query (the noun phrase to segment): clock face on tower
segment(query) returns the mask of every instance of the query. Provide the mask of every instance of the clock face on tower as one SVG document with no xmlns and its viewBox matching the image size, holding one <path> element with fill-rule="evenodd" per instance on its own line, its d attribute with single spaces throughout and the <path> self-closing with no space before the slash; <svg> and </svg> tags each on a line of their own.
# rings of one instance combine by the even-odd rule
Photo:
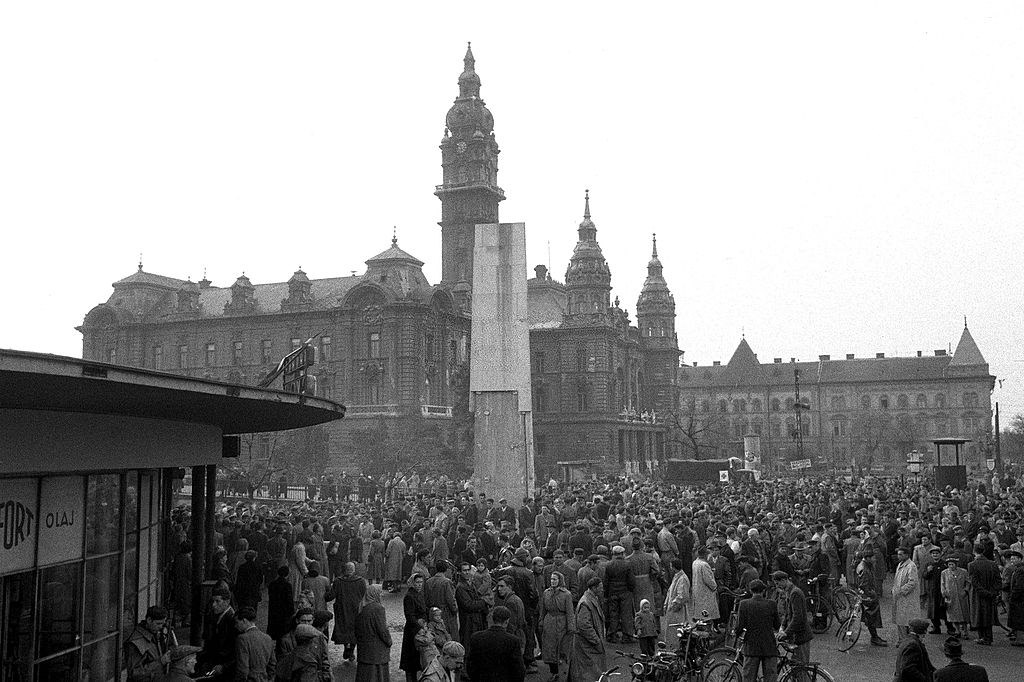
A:
<svg viewBox="0 0 1024 682">
<path fill-rule="evenodd" d="M 457 152 L 461 154 L 465 152 L 467 148 L 467 144 L 463 141 L 459 141 L 456 146 L 456 148 Z"/>
</svg>

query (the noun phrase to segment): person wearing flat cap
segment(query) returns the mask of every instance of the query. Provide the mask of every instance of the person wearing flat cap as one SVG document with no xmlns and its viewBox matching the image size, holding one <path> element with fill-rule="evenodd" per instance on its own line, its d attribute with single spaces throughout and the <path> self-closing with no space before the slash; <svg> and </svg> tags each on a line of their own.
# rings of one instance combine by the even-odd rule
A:
<svg viewBox="0 0 1024 682">
<path fill-rule="evenodd" d="M 983 666 L 969 664 L 962 660 L 962 642 L 956 637 L 948 637 L 943 644 L 943 654 L 950 659 L 949 663 L 944 667 L 935 671 L 934 682 L 988 682 L 989 678 L 986 670 Z"/>
<path fill-rule="evenodd" d="M 927 620 L 920 618 L 914 618 L 909 621 L 909 632 L 901 639 L 897 652 L 894 682 L 927 682 L 932 680 L 935 668 L 931 663 L 925 646 L 919 636 L 926 633 L 930 624 Z"/>
<path fill-rule="evenodd" d="M 192 675 L 195 670 L 197 654 L 201 651 L 201 647 L 186 645 L 173 646 L 169 651 L 169 672 L 160 678 L 161 682 L 191 682 L 193 679 Z"/>
</svg>

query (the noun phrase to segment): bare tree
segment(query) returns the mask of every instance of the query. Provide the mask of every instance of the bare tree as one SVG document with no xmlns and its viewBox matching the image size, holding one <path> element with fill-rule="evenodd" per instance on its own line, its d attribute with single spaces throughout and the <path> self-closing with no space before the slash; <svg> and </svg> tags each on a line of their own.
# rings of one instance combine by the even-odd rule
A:
<svg viewBox="0 0 1024 682">
<path fill-rule="evenodd" d="M 885 445 L 893 444 L 893 419 L 890 412 L 879 409 L 865 408 L 855 414 L 852 425 L 854 435 L 861 445 L 861 451 L 852 453 L 851 458 L 851 464 L 858 469 L 858 475 L 862 476 L 865 469 L 869 470 L 874 465 L 879 450 Z"/>
<path fill-rule="evenodd" d="M 723 413 L 711 411 L 698 411 L 696 399 L 690 398 L 683 403 L 680 408 L 669 413 L 668 418 L 670 429 L 668 443 L 679 445 L 684 458 L 701 459 L 711 459 L 723 449 L 728 439 L 728 424 Z"/>
</svg>

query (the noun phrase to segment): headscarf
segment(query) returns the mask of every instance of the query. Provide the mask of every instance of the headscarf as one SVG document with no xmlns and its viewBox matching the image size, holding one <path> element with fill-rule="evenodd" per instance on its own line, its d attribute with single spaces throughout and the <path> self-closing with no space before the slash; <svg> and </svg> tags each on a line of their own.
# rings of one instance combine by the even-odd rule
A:
<svg viewBox="0 0 1024 682">
<path fill-rule="evenodd" d="M 367 586 L 364 596 L 363 603 L 364 605 L 374 603 L 380 604 L 382 601 L 382 597 L 383 591 L 381 586 L 377 584 L 371 584 Z"/>
<path fill-rule="evenodd" d="M 563 589 L 567 590 L 566 581 L 564 575 L 559 571 L 552 571 L 551 576 L 558 575 L 559 579 L 559 585 L 558 589 Z"/>
</svg>

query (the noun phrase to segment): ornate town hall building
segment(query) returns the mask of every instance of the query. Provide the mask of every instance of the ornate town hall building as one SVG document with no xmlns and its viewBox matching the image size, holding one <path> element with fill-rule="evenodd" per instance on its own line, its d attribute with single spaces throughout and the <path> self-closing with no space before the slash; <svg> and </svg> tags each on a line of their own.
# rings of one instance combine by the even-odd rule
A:
<svg viewBox="0 0 1024 682">
<path fill-rule="evenodd" d="M 317 394 L 347 404 L 347 417 L 326 427 L 331 468 L 355 469 L 354 451 L 373 441 L 372 434 L 390 433 L 390 449 L 402 450 L 401 432 L 407 440 L 427 441 L 444 456 L 465 462 L 470 446 L 464 417 L 468 406 L 468 354 L 474 225 L 499 220 L 498 205 L 505 195 L 497 183 L 499 148 L 495 137 L 493 117 L 480 96 L 481 83 L 471 50 L 467 50 L 457 98 L 447 113 L 441 146 L 443 182 L 434 189 L 441 202 L 441 283 L 430 284 L 422 272 L 423 262 L 401 249 L 394 237 L 387 249 L 367 260 L 364 274 L 311 279 L 300 267 L 286 282 L 254 283 L 243 273 L 228 287 L 149 273 L 142 269 L 114 283 L 112 296 L 89 312 L 81 327 L 84 358 L 251 385 L 260 381 L 288 352 L 316 334 L 317 362 L 312 371 Z M 674 330 L 674 307 L 655 252 L 640 304 L 642 327 L 631 326 L 624 312 L 610 301 L 610 271 L 597 242 L 588 200 L 578 242 L 563 285 L 542 272 L 528 283 L 536 397 L 537 468 L 540 476 L 559 475 L 558 461 L 620 468 L 623 463 L 639 468 L 665 454 L 665 428 L 652 417 L 671 404 L 678 354 Z"/>
<path fill-rule="evenodd" d="M 257 384 L 289 352 L 313 336 L 318 358 L 312 371 L 317 395 L 347 404 L 347 418 L 324 427 L 329 468 L 353 470 L 366 463 L 388 471 L 417 459 L 426 471 L 443 462 L 471 462 L 471 423 L 468 414 L 468 357 L 474 225 L 499 221 L 498 148 L 493 117 L 480 96 L 481 83 L 471 51 L 467 50 L 457 98 L 447 113 L 441 146 L 442 183 L 434 188 L 441 203 L 441 282 L 428 283 L 420 260 L 401 249 L 395 238 L 355 276 L 311 278 L 299 268 L 284 282 L 254 284 L 243 274 L 227 287 L 144 272 L 142 268 L 113 284 L 113 294 L 87 314 L 81 327 L 84 358 L 248 385 Z M 877 410 L 893 410 L 894 424 L 874 447 L 879 459 L 926 435 L 981 433 L 990 421 L 988 367 L 967 333 L 952 358 L 943 356 L 788 364 L 760 363 L 744 340 L 727 366 L 683 367 L 675 327 L 675 305 L 654 240 L 646 279 L 636 305 L 635 324 L 612 295 L 612 272 L 599 244 L 588 193 L 576 244 L 562 283 L 539 265 L 528 286 L 536 467 L 539 477 L 650 470 L 667 457 L 741 455 L 744 434 L 761 434 L 768 454 L 789 459 L 796 413 L 792 395 L 792 369 L 801 369 L 811 405 L 801 413 L 806 456 L 848 460 L 864 449 L 858 429 Z"/>
</svg>

